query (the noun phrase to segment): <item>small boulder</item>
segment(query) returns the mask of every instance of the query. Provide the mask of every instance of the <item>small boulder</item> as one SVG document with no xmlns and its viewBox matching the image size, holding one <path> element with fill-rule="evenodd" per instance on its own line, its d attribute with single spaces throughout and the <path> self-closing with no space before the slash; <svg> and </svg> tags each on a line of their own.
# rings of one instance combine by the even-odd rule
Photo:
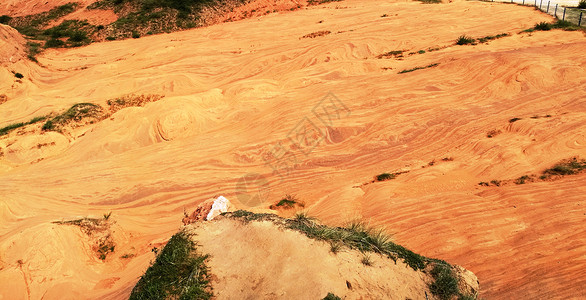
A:
<svg viewBox="0 0 586 300">
<path fill-rule="evenodd" d="M 230 201 L 226 198 L 222 196 L 219 196 L 213 203 L 212 207 L 207 216 L 205 219 L 209 221 L 221 214 L 221 213 L 228 212 L 231 207 L 231 205 Z"/>
<path fill-rule="evenodd" d="M 222 196 L 217 197 L 219 198 L 208 200 L 202 203 L 195 209 L 191 215 L 186 214 L 182 221 L 184 225 L 191 224 L 200 221 L 208 221 L 213 219 L 222 213 L 227 212 L 231 209 L 232 205 L 230 201 L 226 198 Z"/>
</svg>

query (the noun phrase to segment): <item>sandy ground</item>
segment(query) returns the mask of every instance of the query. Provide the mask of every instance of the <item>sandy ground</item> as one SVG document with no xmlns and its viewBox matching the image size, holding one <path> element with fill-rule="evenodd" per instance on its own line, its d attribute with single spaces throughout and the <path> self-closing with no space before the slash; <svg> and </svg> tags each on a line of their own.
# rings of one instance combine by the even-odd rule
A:
<svg viewBox="0 0 586 300">
<path fill-rule="evenodd" d="M 483 188 L 477 182 L 535 174 L 564 158 L 586 155 L 585 39 L 582 33 L 557 31 L 516 34 L 534 24 L 551 18 L 532 9 L 514 5 L 463 1 L 436 5 L 407 2 L 349 0 L 303 10 L 276 13 L 256 18 L 182 32 L 91 45 L 79 49 L 51 50 L 39 57 L 40 66 L 21 60 L 0 69 L 0 92 L 9 98 L 0 107 L 0 126 L 63 110 L 78 102 L 104 103 L 108 100 L 128 93 L 165 95 L 163 99 L 143 107 L 121 110 L 105 121 L 83 128 L 74 136 L 40 134 L 35 128 L 14 132 L 0 140 L 0 299 L 34 299 L 125 298 L 153 257 L 151 248 L 160 246 L 180 227 L 184 209 L 191 210 L 200 202 L 222 194 L 241 207 L 268 207 L 286 194 L 295 194 L 306 203 L 307 211 L 332 226 L 360 216 L 395 233 L 395 241 L 423 255 L 444 259 L 473 271 L 481 281 L 481 297 L 489 299 L 585 298 L 586 292 L 585 175 L 570 176 L 556 181 Z M 103 262 L 91 252 L 88 237 L 75 228 L 51 223 L 86 216 L 100 217 L 111 210 L 116 229 L 116 251 Z M 505 32 L 513 36 L 474 46 L 451 46 L 460 34 L 478 37 Z M 378 54 L 399 49 L 414 51 L 447 46 L 441 50 L 394 59 L 375 59 Z M 378 173 L 411 170 L 392 181 L 365 185 Z M 434 63 L 439 66 L 403 74 L 398 71 Z M 256 190 L 253 173 L 260 174 L 261 197 L 253 198 Z M 336 103 L 339 110 L 334 113 L 324 114 L 324 103 Z M 313 38 L 300 38 L 317 31 L 331 31 L 329 35 Z M 19 84 L 10 71 L 23 73 L 24 79 Z M 487 139 L 490 130 L 500 130 L 502 134 Z M 330 91 L 337 97 L 322 101 Z M 421 169 L 434 159 L 437 164 Z M 509 123 L 516 116 L 523 120 Z"/>
</svg>

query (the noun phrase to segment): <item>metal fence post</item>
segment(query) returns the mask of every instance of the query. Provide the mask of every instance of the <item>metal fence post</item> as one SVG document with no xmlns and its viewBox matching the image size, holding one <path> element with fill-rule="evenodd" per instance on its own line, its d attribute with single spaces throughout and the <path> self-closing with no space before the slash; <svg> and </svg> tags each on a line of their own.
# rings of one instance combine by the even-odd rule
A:
<svg viewBox="0 0 586 300">
<path fill-rule="evenodd" d="M 566 8 L 565 6 L 564 8 L 562 20 L 565 20 Z"/>
<path fill-rule="evenodd" d="M 558 6 L 557 2 L 555 8 L 554 16 L 557 17 L 557 12 Z"/>
<path fill-rule="evenodd" d="M 548 0 L 547 9 L 546 13 L 549 13 L 550 0 L 549 2 Z"/>
<path fill-rule="evenodd" d="M 523 6 L 525 4 L 525 0 L 523 0 Z"/>
<path fill-rule="evenodd" d="M 578 26 L 582 26 L 581 25 L 582 16 L 583 12 L 580 12 L 580 18 L 579 16 Z"/>
<path fill-rule="evenodd" d="M 541 10 L 543 0 L 540 0 L 540 4 L 539 7 Z"/>
</svg>

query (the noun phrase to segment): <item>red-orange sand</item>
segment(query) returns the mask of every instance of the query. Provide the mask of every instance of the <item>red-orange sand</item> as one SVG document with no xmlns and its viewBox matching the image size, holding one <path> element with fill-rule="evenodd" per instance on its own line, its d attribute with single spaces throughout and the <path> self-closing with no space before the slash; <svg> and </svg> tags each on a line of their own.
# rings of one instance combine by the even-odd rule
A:
<svg viewBox="0 0 586 300">
<path fill-rule="evenodd" d="M 91 45 L 83 48 L 49 50 L 37 58 L 41 66 L 24 60 L 6 62 L 0 69 L 0 92 L 9 100 L 0 105 L 0 127 L 64 109 L 78 102 L 100 103 L 125 94 L 161 94 L 165 98 L 141 108 L 126 108 L 99 123 L 76 129 L 74 134 L 40 133 L 41 123 L 0 137 L 0 299 L 125 299 L 154 256 L 150 249 L 160 246 L 180 227 L 184 209 L 193 210 L 198 203 L 222 194 L 241 208 L 246 208 L 238 181 L 245 174 L 258 173 L 267 179 L 268 197 L 258 208 L 266 208 L 289 193 L 304 201 L 310 214 L 333 226 L 360 217 L 394 232 L 396 242 L 422 254 L 458 264 L 474 272 L 480 280 L 482 299 L 578 299 L 586 297 L 585 174 L 569 176 L 560 180 L 499 187 L 480 187 L 478 182 L 537 174 L 564 158 L 586 155 L 586 39 L 581 32 L 552 31 L 517 34 L 522 30 L 552 18 L 533 9 L 514 5 L 463 1 L 434 5 L 403 1 L 348 0 L 289 12 L 283 12 L 182 32 Z M 116 249 L 104 262 L 97 258 L 86 235 L 75 227 L 51 223 L 87 216 L 100 218 L 111 210 Z M 326 126 L 311 111 L 330 91 L 347 107 Z M 501 33 L 511 36 L 475 46 L 452 46 L 460 34 L 479 37 Z M 280 176 L 264 163 L 279 144 L 296 156 L 280 164 Z M 378 173 L 410 170 L 393 180 L 365 185 Z M 319 127 L 318 141 L 300 138 L 299 124 Z M 375 58 L 386 51 L 408 50 L 402 60 Z M 436 63 L 435 67 L 402 74 L 398 71 Z M 327 36 L 300 39 L 306 34 L 330 30 Z M 436 47 L 443 49 L 422 54 L 407 54 Z M 491 129 L 503 132 L 490 139 L 486 135 Z M 11 70 L 25 75 L 19 84 Z M 297 148 L 288 137 L 302 142 Z M 125 254 L 135 254 L 129 259 L 120 258 Z M 421 168 L 435 159 L 435 165 Z"/>
</svg>

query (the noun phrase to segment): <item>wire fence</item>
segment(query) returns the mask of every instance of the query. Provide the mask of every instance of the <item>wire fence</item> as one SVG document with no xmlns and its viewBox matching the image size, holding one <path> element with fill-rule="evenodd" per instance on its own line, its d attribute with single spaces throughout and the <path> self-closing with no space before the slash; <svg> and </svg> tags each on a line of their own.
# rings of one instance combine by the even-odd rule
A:
<svg viewBox="0 0 586 300">
<path fill-rule="evenodd" d="M 493 2 L 499 2 L 512 3 L 521 5 L 532 6 L 557 18 L 560 20 L 564 20 L 580 26 L 586 26 L 586 9 L 578 9 L 579 0 L 495 0 L 487 0 Z"/>
</svg>

